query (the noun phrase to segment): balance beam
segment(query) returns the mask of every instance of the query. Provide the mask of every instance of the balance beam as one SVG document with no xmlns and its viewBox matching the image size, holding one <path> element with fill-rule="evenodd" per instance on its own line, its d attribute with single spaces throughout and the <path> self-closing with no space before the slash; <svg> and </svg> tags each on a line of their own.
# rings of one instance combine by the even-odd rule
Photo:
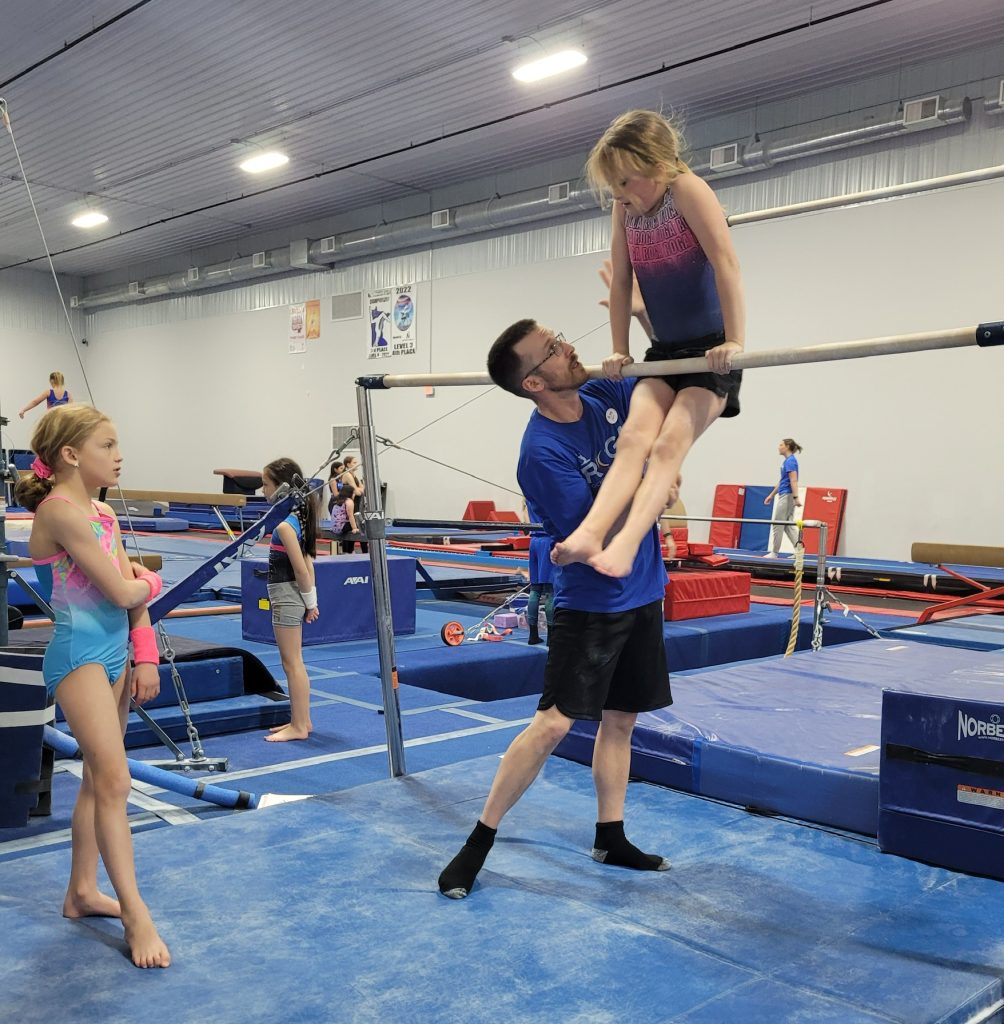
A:
<svg viewBox="0 0 1004 1024">
<path fill-rule="evenodd" d="M 148 490 L 118 489 L 109 493 L 109 498 L 140 502 L 169 502 L 218 507 L 247 507 L 247 495 L 195 492 L 181 492 Z"/>
<path fill-rule="evenodd" d="M 911 561 L 939 565 L 948 564 L 1004 568 L 1004 547 L 998 547 L 927 542 L 914 542 L 911 548 Z"/>
</svg>

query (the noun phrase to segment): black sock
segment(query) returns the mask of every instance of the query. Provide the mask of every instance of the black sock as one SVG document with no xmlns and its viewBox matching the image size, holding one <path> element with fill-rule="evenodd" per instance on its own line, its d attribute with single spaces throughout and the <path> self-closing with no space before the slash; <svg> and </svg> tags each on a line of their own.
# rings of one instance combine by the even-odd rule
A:
<svg viewBox="0 0 1004 1024">
<path fill-rule="evenodd" d="M 536 645 L 542 643 L 538 628 L 534 626 L 530 627 L 528 645 Z"/>
<path fill-rule="evenodd" d="M 477 875 L 483 866 L 486 858 L 492 847 L 497 831 L 485 825 L 479 820 L 463 847 L 439 876 L 438 883 L 440 891 L 445 895 L 454 899 L 463 899 L 469 894 Z"/>
<path fill-rule="evenodd" d="M 658 855 L 644 853 L 632 844 L 625 836 L 623 821 L 596 823 L 596 836 L 592 856 L 596 860 L 605 864 L 641 870 L 669 870 L 670 862 Z"/>
</svg>

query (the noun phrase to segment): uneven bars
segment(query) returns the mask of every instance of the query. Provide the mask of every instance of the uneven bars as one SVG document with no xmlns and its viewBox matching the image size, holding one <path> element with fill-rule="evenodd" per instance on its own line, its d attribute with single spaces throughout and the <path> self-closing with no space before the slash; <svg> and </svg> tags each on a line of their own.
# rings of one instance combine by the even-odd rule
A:
<svg viewBox="0 0 1004 1024">
<path fill-rule="evenodd" d="M 789 348 L 737 354 L 732 361 L 733 369 L 740 370 L 770 366 L 791 365 L 974 346 L 985 347 L 1004 345 L 1004 321 L 946 330 L 822 344 L 800 348 Z M 486 371 L 438 374 L 394 374 L 361 376 L 355 383 L 368 390 L 406 387 L 489 385 L 493 383 Z M 623 377 L 661 376 L 702 372 L 707 372 L 707 361 L 701 357 L 674 360 L 634 363 L 623 369 Z M 604 377 L 601 366 L 585 367 L 589 378 Z"/>
</svg>

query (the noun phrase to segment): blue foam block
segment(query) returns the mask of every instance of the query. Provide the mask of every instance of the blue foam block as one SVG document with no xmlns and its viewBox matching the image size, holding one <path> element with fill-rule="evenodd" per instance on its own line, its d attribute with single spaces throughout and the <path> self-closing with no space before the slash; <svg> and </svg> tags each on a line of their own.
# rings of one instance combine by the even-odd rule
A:
<svg viewBox="0 0 1004 1024">
<path fill-rule="evenodd" d="M 881 850 L 949 868 L 1004 880 L 1004 699 L 990 701 L 890 691 L 883 693 L 882 716 L 882 748 L 878 837 Z"/>
<path fill-rule="evenodd" d="M 771 487 L 747 485 L 746 489 L 742 517 L 748 519 L 769 520 L 773 512 L 772 507 L 764 504 L 764 500 L 770 492 Z M 769 543 L 771 528 L 768 523 L 742 523 L 739 539 L 739 548 L 745 551 L 767 551 Z"/>
</svg>

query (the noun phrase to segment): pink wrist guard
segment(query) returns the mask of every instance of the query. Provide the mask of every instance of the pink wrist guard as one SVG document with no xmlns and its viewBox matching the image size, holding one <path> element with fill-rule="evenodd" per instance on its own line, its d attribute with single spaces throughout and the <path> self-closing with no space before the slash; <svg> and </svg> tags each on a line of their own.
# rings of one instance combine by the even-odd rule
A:
<svg viewBox="0 0 1004 1024">
<path fill-rule="evenodd" d="M 147 584 L 150 590 L 150 595 L 147 603 L 151 602 L 161 593 L 163 586 L 163 582 L 160 576 L 154 572 L 149 570 L 145 570 L 136 577 Z"/>
<path fill-rule="evenodd" d="M 128 635 L 133 648 L 133 660 L 135 664 L 146 663 L 157 665 L 160 661 L 155 632 L 152 626 L 133 628 Z"/>
</svg>

